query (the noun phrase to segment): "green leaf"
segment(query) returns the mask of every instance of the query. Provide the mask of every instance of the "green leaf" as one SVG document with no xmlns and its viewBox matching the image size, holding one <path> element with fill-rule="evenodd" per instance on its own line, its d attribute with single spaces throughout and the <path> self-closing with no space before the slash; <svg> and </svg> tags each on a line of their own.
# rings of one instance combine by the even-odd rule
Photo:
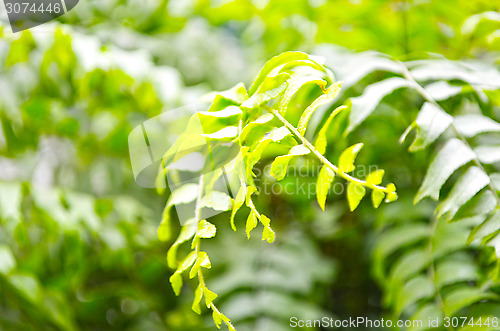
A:
<svg viewBox="0 0 500 331">
<path fill-rule="evenodd" d="M 241 207 L 245 201 L 246 191 L 246 187 L 243 183 L 239 189 L 236 197 L 232 211 L 230 220 L 231 228 L 236 232 L 236 228 L 234 223 L 234 219 L 237 212 Z"/>
<path fill-rule="evenodd" d="M 490 118 L 480 115 L 472 114 L 466 114 L 468 115 L 455 116 L 454 123 L 455 127 L 463 136 L 468 137 L 472 137 L 482 133 L 491 132 L 500 132 L 500 123 L 495 121 Z"/>
<path fill-rule="evenodd" d="M 471 259 L 464 260 L 463 258 L 458 260 L 446 260 L 438 264 L 436 268 L 435 277 L 436 285 L 441 288 L 442 287 L 460 282 L 470 282 L 475 281 L 479 279 L 479 274 L 478 269 L 473 260 Z"/>
<path fill-rule="evenodd" d="M 177 252 L 179 245 L 180 245 L 190 239 L 195 235 L 197 228 L 196 219 L 189 219 L 181 228 L 180 234 L 176 240 L 169 249 L 167 253 L 167 260 L 169 268 L 173 268 L 177 267 Z"/>
<path fill-rule="evenodd" d="M 354 211 L 357 207 L 366 193 L 366 189 L 360 184 L 354 182 L 350 182 L 348 186 L 347 192 L 347 196 L 349 205 L 351 211 Z"/>
<path fill-rule="evenodd" d="M 210 290 L 206 287 L 204 287 L 203 290 L 204 295 L 205 299 L 205 301 L 207 308 L 210 308 L 210 305 L 213 301 L 218 295 Z"/>
<path fill-rule="evenodd" d="M 374 208 L 378 208 L 383 200 L 385 196 L 385 193 L 381 191 L 377 190 L 372 190 L 371 197 L 372 203 L 374 207 Z"/>
<path fill-rule="evenodd" d="M 225 91 L 213 93 L 203 98 L 206 99 L 212 99 L 213 101 L 208 111 L 217 111 L 222 109 L 230 105 L 241 105 L 248 97 L 247 92 L 243 83 L 239 83 L 231 89 Z"/>
<path fill-rule="evenodd" d="M 391 269 L 389 278 L 390 280 L 390 284 L 398 283 L 402 284 L 408 280 L 411 277 L 420 272 L 430 263 L 431 259 L 428 250 L 422 249 L 416 249 L 406 254 L 397 261 Z"/>
<path fill-rule="evenodd" d="M 0 274 L 2 274 L 6 275 L 10 273 L 10 271 L 14 269 L 16 265 L 16 261 L 14 256 L 9 246 L 8 246 L 4 244 L 0 245 Z"/>
<path fill-rule="evenodd" d="M 195 200 L 198 195 L 198 184 L 191 183 L 182 186 L 175 190 L 171 195 L 167 203 L 167 206 L 172 206 L 180 204 L 187 204 Z"/>
<path fill-rule="evenodd" d="M 396 316 L 400 316 L 403 311 L 411 305 L 422 299 L 431 297 L 435 294 L 435 289 L 433 283 L 428 277 L 424 276 L 419 276 L 412 279 L 405 284 L 399 294 L 394 308 Z"/>
<path fill-rule="evenodd" d="M 198 225 L 198 230 L 196 234 L 197 237 L 204 238 L 211 238 L 215 236 L 216 234 L 216 226 L 211 223 L 205 220 L 201 220 Z"/>
<path fill-rule="evenodd" d="M 398 196 L 396 192 L 396 188 L 394 184 L 392 183 L 391 183 L 387 185 L 387 189 L 390 191 L 387 194 L 386 198 L 386 202 L 393 202 L 397 200 L 398 198 Z"/>
<path fill-rule="evenodd" d="M 257 218 L 254 213 L 255 212 L 251 211 L 247 219 L 246 226 L 246 231 L 247 237 L 249 240 L 250 236 L 250 232 L 257 226 Z"/>
<path fill-rule="evenodd" d="M 222 318 L 220 313 L 216 310 L 213 310 L 213 312 L 212 316 L 215 324 L 218 329 L 220 329 L 220 326 L 222 322 Z"/>
<path fill-rule="evenodd" d="M 315 142 L 315 147 L 318 151 L 322 155 L 326 152 L 327 140 L 326 136 L 330 125 L 333 120 L 336 116 L 338 114 L 342 111 L 348 108 L 346 107 L 348 106 L 343 105 L 338 107 L 333 111 L 331 112 L 328 118 L 320 130 L 318 134 L 318 136 Z"/>
<path fill-rule="evenodd" d="M 425 86 L 425 90 L 430 96 L 433 100 L 438 101 L 446 100 L 461 93 L 464 89 L 464 87 L 459 85 L 453 85 L 445 81 L 440 80 L 436 82 L 431 83 Z"/>
<path fill-rule="evenodd" d="M 422 107 L 414 124 L 417 126 L 417 134 L 409 150 L 413 152 L 424 148 L 435 141 L 450 125 L 454 119 L 449 115 L 427 101 Z"/>
<path fill-rule="evenodd" d="M 206 252 L 202 251 L 200 251 L 197 256 L 196 261 L 191 269 L 189 274 L 189 278 L 194 278 L 198 272 L 201 266 L 202 267 L 209 269 L 211 268 L 211 263 L 208 256 Z"/>
<path fill-rule="evenodd" d="M 311 117 L 318 108 L 332 101 L 336 98 L 340 91 L 341 87 L 341 82 L 337 82 L 329 87 L 326 91 L 326 93 L 317 98 L 312 104 L 308 106 L 301 116 L 298 123 L 297 128 L 298 132 L 302 135 L 304 135 L 307 129 L 308 124 Z"/>
<path fill-rule="evenodd" d="M 164 214 L 163 215 L 163 219 L 158 229 L 158 236 L 159 240 L 165 242 L 170 240 L 172 235 L 171 225 L 171 221 L 169 213 L 170 212 L 170 208 L 165 208 Z"/>
<path fill-rule="evenodd" d="M 275 238 L 275 234 L 273 230 L 270 228 L 270 224 L 271 220 L 266 216 L 262 214 L 261 213 L 259 220 L 264 226 L 264 228 L 262 236 L 262 240 L 267 240 L 268 243 L 270 243 L 274 242 Z"/>
<path fill-rule="evenodd" d="M 411 87 L 412 83 L 405 79 L 397 77 L 393 77 L 370 85 L 365 89 L 362 95 L 351 99 L 351 110 L 349 120 L 350 123 L 347 129 L 347 133 L 351 132 L 373 112 L 384 97 L 390 94 L 396 90 L 405 87 Z"/>
<path fill-rule="evenodd" d="M 489 299 L 495 299 L 498 297 L 496 295 L 482 291 L 481 289 L 476 288 L 462 287 L 446 295 L 443 301 L 444 309 L 447 316 L 451 316 L 463 308 L 471 305 L 482 300 Z"/>
<path fill-rule="evenodd" d="M 467 239 L 467 245 L 468 245 L 477 240 L 482 240 L 483 238 L 490 239 L 491 235 L 497 232 L 500 228 L 500 211 L 496 210 L 495 213 L 488 218 L 482 223 L 474 228 L 470 233 Z M 495 241 L 489 245 L 497 249 Z M 497 255 L 500 256 L 500 245 L 497 251 Z"/>
<path fill-rule="evenodd" d="M 310 153 L 309 149 L 303 145 L 298 145 L 293 147 L 292 147 L 288 154 L 283 156 L 279 156 L 275 159 L 271 165 L 271 169 L 270 172 L 272 176 L 278 180 L 282 180 L 286 175 L 288 165 L 290 161 L 293 157 L 302 155 L 306 155 Z"/>
<path fill-rule="evenodd" d="M 206 134 L 202 134 L 202 136 L 210 139 L 219 140 L 231 140 L 235 138 L 238 134 L 238 127 L 236 126 L 227 126 L 213 133 Z"/>
<path fill-rule="evenodd" d="M 438 218 L 445 216 L 448 221 L 455 215 L 459 208 L 472 198 L 478 192 L 487 185 L 489 184 L 490 180 L 488 176 L 484 171 L 477 167 L 474 166 L 469 168 L 465 174 L 461 176 L 457 182 L 453 187 L 447 198 L 440 204 L 436 210 Z"/>
<path fill-rule="evenodd" d="M 254 121 L 247 124 L 242 130 L 239 137 L 242 146 L 251 146 L 260 140 L 269 132 L 274 128 L 282 124 L 277 121 L 273 114 L 267 113 L 261 116 Z"/>
<path fill-rule="evenodd" d="M 177 297 L 180 293 L 182 288 L 183 283 L 182 276 L 180 273 L 175 272 L 169 279 L 175 294 Z"/>
<path fill-rule="evenodd" d="M 384 170 L 380 169 L 375 171 L 374 171 L 369 174 L 368 175 L 366 178 L 366 182 L 370 184 L 377 185 L 381 184 L 384 174 Z"/>
<path fill-rule="evenodd" d="M 193 265 L 194 262 L 195 264 L 196 257 L 196 253 L 195 251 L 191 251 L 184 259 L 180 264 L 177 269 L 176 272 L 181 273 L 183 272 Z"/>
<path fill-rule="evenodd" d="M 429 196 L 435 200 L 439 200 L 439 193 L 442 186 L 446 181 L 458 168 L 471 161 L 474 157 L 473 151 L 461 141 L 458 139 L 451 139 L 446 144 L 438 153 L 431 163 L 428 169 L 422 185 L 419 190 L 415 198 L 414 202 L 417 203 L 425 197 Z"/>
<path fill-rule="evenodd" d="M 339 170 L 345 173 L 351 172 L 355 170 L 354 162 L 358 153 L 362 149 L 363 145 L 362 143 L 358 143 L 349 147 L 342 152 L 339 158 Z"/>
<path fill-rule="evenodd" d="M 444 316 L 441 309 L 434 303 L 430 303 L 425 305 L 412 316 L 409 320 L 418 321 L 436 321 L 434 320 L 442 321 Z M 428 326 L 426 327 L 425 323 L 422 323 L 422 327 L 420 328 L 416 325 L 407 329 L 410 331 L 418 331 L 429 330 Z M 441 321 L 438 325 L 442 325 Z"/>
<path fill-rule="evenodd" d="M 500 258 L 500 234 L 498 233 L 496 233 L 496 234 L 493 238 L 488 240 L 486 245 L 495 249 L 495 252 L 498 258 Z M 493 219 L 491 219 L 491 224 L 490 222 L 489 226 L 493 227 L 493 223 L 492 225 Z M 498 217 L 494 220 L 498 221 Z M 497 226 L 498 226 L 498 224 L 494 224 Z"/>
<path fill-rule="evenodd" d="M 423 224 L 415 223 L 397 227 L 390 230 L 382 234 L 374 251 L 374 261 L 375 274 L 377 278 L 382 280 L 385 279 L 385 269 L 383 264 L 389 255 L 398 250 L 408 245 L 412 245 L 421 240 L 429 237 L 431 230 L 427 224 Z"/>
<path fill-rule="evenodd" d="M 270 100 L 275 99 L 284 94 L 288 86 L 288 80 L 290 79 L 290 75 L 285 73 L 281 73 L 274 76 L 268 76 L 255 94 L 251 95 L 251 97 L 240 106 L 246 109 L 253 109 L 261 105 Z"/>
<path fill-rule="evenodd" d="M 43 289 L 38 279 L 34 276 L 30 274 L 24 273 L 10 273 L 8 277 L 7 282 L 12 286 L 31 304 L 39 305 L 43 297 Z"/>
<path fill-rule="evenodd" d="M 253 186 L 249 186 L 247 187 L 246 196 L 246 205 L 250 207 L 252 205 L 251 200 L 251 196 L 255 193 L 257 192 L 257 188 Z"/>
<path fill-rule="evenodd" d="M 451 220 L 452 221 L 468 218 L 480 215 L 485 215 L 496 209 L 497 203 L 495 196 L 491 190 L 483 190 L 478 194 L 476 195 L 469 201 L 464 205 L 460 207 L 458 211 Z"/>
<path fill-rule="evenodd" d="M 235 120 L 239 120 L 242 114 L 242 110 L 237 106 L 232 105 L 224 108 L 220 110 L 214 111 L 198 111 L 197 113 L 200 118 L 201 122 L 213 125 L 222 119 L 226 120 L 226 124 Z"/>
<path fill-rule="evenodd" d="M 500 13 L 493 11 L 486 11 L 481 13 L 470 16 L 463 22 L 461 29 L 462 34 L 466 35 L 470 35 L 474 33 L 481 22 L 487 21 L 500 22 Z"/>
<path fill-rule="evenodd" d="M 0 218 L 6 219 L 10 218 L 15 219 L 21 219 L 21 205 L 23 198 L 21 187 L 18 183 L 0 182 Z"/>
<path fill-rule="evenodd" d="M 296 143 L 292 136 L 290 131 L 286 127 L 282 126 L 282 127 L 274 129 L 271 133 L 265 136 L 257 145 L 255 149 L 251 152 L 249 154 L 246 161 L 246 170 L 248 174 L 251 174 L 252 170 L 254 166 L 261 158 L 263 152 L 270 143 L 275 142 L 286 142 L 286 138 L 289 138 L 295 145 Z"/>
<path fill-rule="evenodd" d="M 192 310 L 199 314 L 201 314 L 200 303 L 203 296 L 202 288 L 200 284 L 196 289 L 195 291 L 194 300 L 192 306 Z"/>
<path fill-rule="evenodd" d="M 301 52 L 295 52 L 289 51 L 291 52 L 285 52 L 272 58 L 268 61 L 266 63 L 260 71 L 256 78 L 252 84 L 249 90 L 249 94 L 252 95 L 254 94 L 266 78 L 275 68 L 284 64 L 291 61 L 298 60 L 304 60 L 309 58 L 308 54 Z"/>
<path fill-rule="evenodd" d="M 262 240 L 266 240 L 269 243 L 273 243 L 275 240 L 275 234 L 273 230 L 268 226 L 267 226 L 265 227 L 264 227 L 262 235 Z"/>
<path fill-rule="evenodd" d="M 486 164 L 491 164 L 495 163 L 500 162 L 500 146 L 496 145 L 482 145 L 475 148 L 474 151 L 478 158 L 481 163 Z"/>
<path fill-rule="evenodd" d="M 232 208 L 232 204 L 231 199 L 226 193 L 218 191 L 213 191 L 206 195 L 201 199 L 201 206 L 211 208 L 218 211 L 226 211 L 231 209 Z"/>
<path fill-rule="evenodd" d="M 292 99 L 299 90 L 306 85 L 315 84 L 324 89 L 327 83 L 328 82 L 314 75 L 309 75 L 311 76 L 306 76 L 292 77 L 288 87 L 280 101 L 278 108 L 280 114 L 285 116 L 289 104 Z"/>
<path fill-rule="evenodd" d="M 335 174 L 330 168 L 326 166 L 322 166 L 322 167 L 318 176 L 317 184 L 316 189 L 317 200 L 319 205 L 324 212 L 325 206 L 327 196 L 330 188 L 335 176 Z"/>
</svg>

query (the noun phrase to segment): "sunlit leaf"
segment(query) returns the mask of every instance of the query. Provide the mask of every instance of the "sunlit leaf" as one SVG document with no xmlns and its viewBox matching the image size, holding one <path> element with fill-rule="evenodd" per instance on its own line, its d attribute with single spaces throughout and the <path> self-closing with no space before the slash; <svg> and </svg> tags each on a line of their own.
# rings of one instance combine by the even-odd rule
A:
<svg viewBox="0 0 500 331">
<path fill-rule="evenodd" d="M 345 173 L 351 172 L 355 169 L 354 162 L 358 153 L 362 149 L 363 145 L 362 143 L 359 143 L 349 147 L 342 152 L 339 158 L 339 170 Z"/>
<path fill-rule="evenodd" d="M 282 180 L 286 175 L 288 164 L 293 157 L 302 155 L 306 155 L 310 153 L 309 149 L 303 145 L 299 145 L 292 147 L 288 154 L 283 156 L 276 157 L 276 158 L 271 165 L 271 168 L 270 172 L 272 176 L 278 180 Z"/>
<path fill-rule="evenodd" d="M 348 186 L 347 192 L 347 196 L 350 210 L 353 211 L 355 210 L 365 195 L 366 194 L 366 190 L 363 186 L 359 184 L 354 182 L 350 182 Z"/>
<path fill-rule="evenodd" d="M 441 187 L 446 181 L 457 169 L 470 161 L 474 158 L 474 154 L 471 149 L 458 139 L 451 139 L 446 144 L 438 153 L 431 163 L 428 169 L 423 182 L 415 198 L 415 203 L 428 196 L 429 196 L 435 200 L 438 200 Z"/>
<path fill-rule="evenodd" d="M 322 167 L 318 176 L 317 184 L 316 189 L 317 200 L 319 205 L 324 212 L 325 209 L 325 205 L 328 192 L 334 179 L 335 173 L 331 169 L 326 166 L 322 166 Z"/>
</svg>

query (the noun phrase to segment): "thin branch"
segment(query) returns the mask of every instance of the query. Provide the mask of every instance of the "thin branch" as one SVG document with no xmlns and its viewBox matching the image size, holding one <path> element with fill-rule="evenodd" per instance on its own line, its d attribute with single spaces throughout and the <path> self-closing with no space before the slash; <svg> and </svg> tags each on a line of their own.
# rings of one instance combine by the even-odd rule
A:
<svg viewBox="0 0 500 331">
<path fill-rule="evenodd" d="M 340 170 L 325 157 L 304 137 L 299 133 L 297 129 L 282 116 L 278 111 L 271 107 L 265 106 L 266 110 L 273 114 L 276 117 L 306 146 L 320 161 L 322 163 L 336 173 L 336 174 L 350 182 L 354 182 L 366 187 L 388 193 L 394 193 L 387 188 L 381 186 L 375 185 L 351 176 L 345 173 Z"/>
</svg>

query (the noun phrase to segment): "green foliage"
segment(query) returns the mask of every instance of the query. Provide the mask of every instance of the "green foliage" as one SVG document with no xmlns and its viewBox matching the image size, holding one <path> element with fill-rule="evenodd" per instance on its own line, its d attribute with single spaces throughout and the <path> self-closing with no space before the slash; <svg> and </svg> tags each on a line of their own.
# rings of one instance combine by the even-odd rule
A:
<svg viewBox="0 0 500 331">
<path fill-rule="evenodd" d="M 421 319 L 460 316 L 491 318 L 500 316 L 499 287 L 500 217 L 498 199 L 500 150 L 498 115 L 500 101 L 498 68 L 488 63 L 498 63 L 498 5 L 492 1 L 418 2 L 380 1 L 346 2 L 310 1 L 141 1 L 120 0 L 113 3 L 87 1 L 42 30 L 11 35 L 7 26 L 0 27 L 0 125 L 0 329 L 58 329 L 205 330 L 231 322 L 243 330 L 287 330 L 290 314 L 303 318 L 367 316 Z M 224 159 L 224 143 L 236 143 L 242 159 L 213 174 L 204 172 L 202 183 L 171 191 L 170 200 L 135 184 L 131 171 L 126 138 L 133 128 L 165 110 L 188 104 L 210 90 L 220 90 L 249 79 L 267 58 L 288 50 L 302 50 L 325 57 L 327 66 L 316 57 L 291 51 L 269 63 L 248 90 L 242 83 L 224 92 L 209 94 L 210 105 L 191 124 L 204 123 L 196 142 L 210 141 L 215 164 Z M 178 225 L 172 209 L 177 205 L 191 206 L 197 202 L 201 211 L 228 211 L 209 219 L 204 214 Z M 394 184 L 380 186 L 385 173 L 374 168 L 364 172 L 366 164 L 378 164 L 398 187 L 399 202 L 375 209 L 361 199 L 370 193 L 374 208 L 397 198 Z M 212 187 L 217 177 L 241 174 L 231 195 Z M 327 42 L 359 50 L 375 49 L 391 56 L 372 52 L 350 53 Z M 260 192 L 269 183 L 295 192 Z M 330 194 L 347 181 L 350 194 Z M 460 62 L 445 60 L 436 53 L 455 59 L 477 58 Z M 396 143 L 402 134 L 411 149 Z M 235 236 L 223 222 L 229 218 L 232 229 L 241 233 Z M 155 240 L 153 227 L 163 218 Z M 333 277 L 333 259 L 337 260 L 337 276 Z M 197 277 L 192 289 L 186 280 Z M 167 286 L 170 276 L 176 294 Z M 210 276 L 201 285 L 200 274 Z M 166 245 L 172 245 L 165 262 Z M 326 66 L 335 72 L 336 82 Z"/>
<path fill-rule="evenodd" d="M 380 204 L 379 197 L 387 194 L 387 203 L 396 195 L 394 184 L 388 188 L 379 186 L 382 180 L 380 175 L 370 175 L 367 182 L 346 174 L 355 170 L 354 161 L 363 144 L 358 144 L 345 149 L 340 156 L 338 166 L 333 165 L 304 137 L 311 117 L 319 107 L 334 100 L 340 91 L 340 84 L 332 82 L 331 72 L 305 53 L 297 52 L 286 52 L 269 60 L 261 70 L 248 91 L 241 85 L 216 96 L 208 112 L 196 113 L 191 119 L 186 132 L 181 135 L 165 155 L 168 160 L 179 160 L 186 155 L 185 147 L 190 146 L 190 152 L 198 146 L 203 146 L 204 138 L 209 146 L 209 154 L 215 176 L 208 181 L 202 173 L 198 184 L 187 184 L 174 191 L 168 202 L 160 230 L 160 238 L 170 231 L 164 229 L 169 217 L 169 209 L 176 204 L 186 204 L 196 199 L 195 217 L 182 227 L 180 235 L 169 251 L 169 265 L 178 267 L 170 280 L 177 296 L 182 286 L 181 274 L 200 258 L 200 239 L 215 237 L 216 227 L 201 218 L 201 208 L 208 207 L 215 209 L 213 205 L 201 203 L 209 196 L 215 194 L 223 198 L 230 199 L 221 192 L 215 191 L 209 184 L 225 174 L 225 170 L 213 168 L 213 156 L 228 142 L 237 143 L 240 151 L 233 161 L 232 172 L 239 180 L 240 187 L 233 209 L 230 203 L 220 210 L 232 210 L 231 223 L 234 230 L 234 216 L 244 203 L 250 210 L 246 223 L 247 238 L 259 223 L 263 225 L 262 240 L 272 243 L 275 239 L 275 233 L 270 226 L 271 221 L 268 217 L 258 212 L 252 198 L 255 192 L 253 167 L 263 158 L 264 151 L 272 144 L 281 145 L 289 150 L 285 155 L 277 156 L 271 164 L 270 174 L 279 181 L 285 178 L 288 165 L 293 158 L 311 154 L 324 166 L 318 181 L 318 202 L 323 209 L 329 188 L 335 174 L 348 181 L 347 197 L 351 211 L 355 210 L 366 193 L 365 186 L 379 193 L 375 201 L 376 208 Z M 296 128 L 284 116 L 291 116 L 290 106 L 294 100 L 292 96 L 298 93 L 302 87 L 311 82 L 319 82 L 320 96 L 314 99 L 300 114 Z M 218 328 L 223 320 L 230 330 L 234 328 L 225 315 L 221 314 L 212 302 L 215 297 L 211 297 L 206 306 L 212 309 L 215 324 Z M 198 304 L 200 292 L 206 297 L 207 289 L 201 268 L 197 268 L 199 283 L 193 306 L 195 311 L 199 311 Z M 191 251 L 180 263 L 175 262 L 178 245 L 192 238 Z M 301 69 L 313 69 L 306 80 Z M 160 175 L 168 175 L 168 168 L 163 168 Z M 194 124 L 199 121 L 203 131 L 199 131 Z M 287 105 L 276 110 L 273 105 Z M 326 141 L 320 143 L 324 152 Z M 324 139 L 325 128 L 319 139 Z M 338 108 L 334 113 L 346 108 Z M 327 88 L 324 83 L 331 82 Z M 324 125 L 329 126 L 331 119 Z M 272 121 L 271 115 L 277 120 Z M 195 232 L 196 222 L 198 228 Z"/>
<path fill-rule="evenodd" d="M 500 87 L 499 72 L 492 68 L 488 69 L 488 83 L 484 85 L 486 69 L 472 64 L 467 67 L 463 64 L 442 60 L 435 60 L 412 64 L 394 63 L 388 66 L 403 77 L 394 77 L 368 85 L 360 96 L 353 97 L 347 132 L 351 132 L 379 108 L 379 103 L 390 94 L 402 87 L 407 87 L 420 95 L 420 111 L 401 138 L 402 143 L 413 129 L 417 130 L 413 142 L 409 148 L 410 152 L 417 152 L 434 147 L 439 140 L 438 150 L 428 163 L 426 173 L 414 199 L 414 203 L 425 204 L 420 201 L 427 197 L 440 201 L 433 216 L 424 211 L 428 206 L 417 209 L 410 206 L 402 207 L 401 212 L 382 222 L 379 227 L 373 252 L 373 273 L 384 292 L 384 304 L 391 312 L 391 319 L 403 318 L 426 320 L 437 317 L 472 316 L 486 318 L 490 316 L 487 310 L 482 311 L 479 307 L 490 305 L 499 308 L 496 284 L 498 280 L 498 260 L 486 246 L 496 246 L 499 227 L 496 214 L 500 205 L 495 181 L 496 173 L 490 165 L 495 162 L 495 152 L 487 146 L 497 141 L 499 124 L 493 119 L 495 115 L 488 111 L 495 101 L 490 98 L 478 103 L 476 95 L 497 91 Z M 358 197 L 365 193 L 361 190 L 354 194 L 350 202 L 354 207 Z M 471 113 L 463 104 L 472 101 L 477 110 Z M 377 180 L 380 174 L 369 174 L 366 181 Z M 440 65 L 454 69 L 446 71 L 438 69 Z M 422 210 L 422 214 L 413 214 L 407 210 Z M 370 70 L 379 70 L 376 60 Z M 486 157 L 486 151 L 493 153 Z M 398 203 L 408 204 L 406 200 Z"/>
</svg>

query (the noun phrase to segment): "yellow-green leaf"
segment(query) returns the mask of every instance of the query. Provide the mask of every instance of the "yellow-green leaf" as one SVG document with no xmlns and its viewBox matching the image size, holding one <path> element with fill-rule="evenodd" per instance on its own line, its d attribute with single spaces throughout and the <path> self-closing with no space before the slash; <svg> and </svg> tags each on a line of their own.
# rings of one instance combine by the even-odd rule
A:
<svg viewBox="0 0 500 331">
<path fill-rule="evenodd" d="M 218 329 L 220 329 L 220 326 L 222 322 L 222 318 L 220 313 L 216 310 L 213 310 L 213 312 L 212 316 L 215 324 Z"/>
<path fill-rule="evenodd" d="M 354 162 L 356 158 L 357 155 L 363 146 L 362 142 L 349 147 L 342 152 L 339 158 L 339 170 L 345 173 L 351 172 L 355 169 Z"/>
<path fill-rule="evenodd" d="M 296 156 L 305 155 L 309 154 L 310 150 L 302 144 L 292 147 L 287 155 L 279 156 L 275 159 L 271 165 L 271 169 L 270 172 L 272 176 L 278 180 L 282 180 L 286 175 L 288 165 L 291 159 Z"/>
<path fill-rule="evenodd" d="M 210 290 L 206 287 L 204 287 L 203 290 L 204 295 L 205 299 L 205 301 L 207 308 L 210 308 L 210 305 L 212 302 L 218 295 Z"/>
<path fill-rule="evenodd" d="M 194 278 L 198 272 L 201 266 L 208 269 L 211 268 L 211 264 L 207 253 L 203 251 L 200 251 L 197 256 L 196 262 L 195 263 L 191 269 L 189 274 L 189 278 Z"/>
<path fill-rule="evenodd" d="M 316 84 L 323 89 L 324 89 L 327 84 L 327 81 L 318 77 L 315 75 L 304 76 L 306 77 L 300 76 L 296 77 L 292 76 L 288 87 L 280 101 L 278 108 L 279 112 L 284 116 L 286 114 L 288 106 L 291 101 L 300 89 L 306 85 L 312 84 Z"/>
<path fill-rule="evenodd" d="M 169 280 L 176 296 L 177 296 L 180 294 L 183 283 L 182 277 L 180 273 L 176 272 L 169 278 Z"/>
<path fill-rule="evenodd" d="M 350 182 L 348 186 L 347 192 L 347 196 L 349 205 L 351 211 L 354 211 L 357 207 L 366 193 L 366 189 L 360 184 L 354 182 Z"/>
<path fill-rule="evenodd" d="M 170 210 L 171 209 L 167 207 L 164 212 L 163 215 L 163 219 L 158 229 L 158 239 L 163 242 L 169 241 L 170 240 L 172 235 L 171 232 L 172 232 L 171 227 L 171 219 L 169 214 Z"/>
<path fill-rule="evenodd" d="M 216 226 L 211 223 L 205 220 L 201 220 L 198 225 L 198 230 L 196 236 L 202 238 L 211 238 L 215 236 L 216 234 Z"/>
<path fill-rule="evenodd" d="M 265 64 L 252 84 L 248 92 L 250 95 L 254 94 L 266 78 L 275 68 L 284 64 L 291 61 L 298 60 L 308 59 L 309 55 L 305 53 L 301 52 L 289 51 L 291 52 L 285 52 L 278 55 L 272 58 Z"/>
<path fill-rule="evenodd" d="M 338 107 L 331 113 L 319 132 L 315 143 L 315 147 L 318 151 L 320 154 L 324 154 L 326 152 L 327 140 L 326 136 L 328 131 L 328 129 L 331 123 L 337 114 L 338 114 L 343 110 L 347 109 L 347 106 L 343 105 Z"/>
<path fill-rule="evenodd" d="M 257 225 L 257 219 L 253 211 L 251 211 L 247 219 L 246 226 L 246 230 L 247 238 L 250 238 L 250 233 Z"/>
<path fill-rule="evenodd" d="M 380 170 L 373 171 L 373 172 L 369 174 L 366 178 L 366 182 L 370 184 L 377 185 L 379 185 L 382 181 L 384 174 L 384 170 L 380 169 Z"/>
<path fill-rule="evenodd" d="M 270 225 L 270 219 L 266 216 L 262 214 L 261 214 L 259 219 L 260 221 L 264 226 L 269 227 Z"/>
<path fill-rule="evenodd" d="M 268 226 L 265 226 L 263 230 L 262 236 L 262 240 L 266 240 L 269 243 L 273 243 L 275 239 L 275 234 L 273 230 Z"/>
<path fill-rule="evenodd" d="M 241 207 L 243 204 L 245 200 L 246 191 L 246 187 L 243 183 L 240 188 L 234 201 L 233 209 L 232 210 L 230 220 L 231 228 L 236 232 L 236 228 L 234 223 L 234 219 L 237 212 Z"/>
<path fill-rule="evenodd" d="M 229 331 L 233 331 L 235 330 L 233 326 L 232 328 L 232 325 L 228 324 L 230 323 L 230 319 L 223 314 L 222 313 L 220 314 L 222 319 L 226 324 L 228 327 Z"/>
<path fill-rule="evenodd" d="M 329 167 L 323 166 L 320 171 L 317 182 L 316 190 L 317 200 L 319 205 L 324 212 L 325 209 L 325 205 L 328 192 L 334 179 L 335 174 Z"/>
<path fill-rule="evenodd" d="M 398 197 L 396 192 L 396 188 L 394 184 L 393 183 L 389 183 L 391 184 L 387 185 L 387 189 L 391 192 L 388 192 L 386 198 L 386 202 L 391 202 L 396 201 Z"/>
<path fill-rule="evenodd" d="M 257 188 L 253 186 L 248 186 L 246 194 L 246 205 L 250 207 L 251 197 L 255 192 L 257 192 Z"/>
<path fill-rule="evenodd" d="M 200 285 L 196 288 L 195 292 L 194 299 L 192 306 L 192 310 L 199 314 L 201 314 L 200 303 L 203 296 L 201 285 Z"/>
<path fill-rule="evenodd" d="M 328 103 L 334 100 L 340 91 L 341 86 L 341 82 L 336 82 L 338 83 L 333 84 L 327 89 L 325 94 L 322 95 L 318 98 L 309 106 L 306 109 L 302 114 L 298 124 L 297 129 L 300 134 L 304 135 L 307 129 L 308 122 L 313 114 L 319 107 Z"/>
<path fill-rule="evenodd" d="M 385 193 L 381 191 L 377 190 L 373 190 L 371 195 L 372 203 L 374 207 L 374 208 L 378 208 L 383 200 L 385 196 Z"/>
<path fill-rule="evenodd" d="M 211 208 L 218 211 L 226 211 L 231 209 L 232 207 L 232 203 L 231 199 L 226 193 L 218 191 L 213 191 L 203 197 L 201 201 L 201 206 Z"/>
<path fill-rule="evenodd" d="M 169 249 L 167 253 L 167 263 L 170 268 L 176 268 L 177 264 L 177 252 L 179 245 L 185 242 L 194 236 L 197 228 L 195 219 L 189 219 L 182 227 L 179 236 Z"/>
</svg>

